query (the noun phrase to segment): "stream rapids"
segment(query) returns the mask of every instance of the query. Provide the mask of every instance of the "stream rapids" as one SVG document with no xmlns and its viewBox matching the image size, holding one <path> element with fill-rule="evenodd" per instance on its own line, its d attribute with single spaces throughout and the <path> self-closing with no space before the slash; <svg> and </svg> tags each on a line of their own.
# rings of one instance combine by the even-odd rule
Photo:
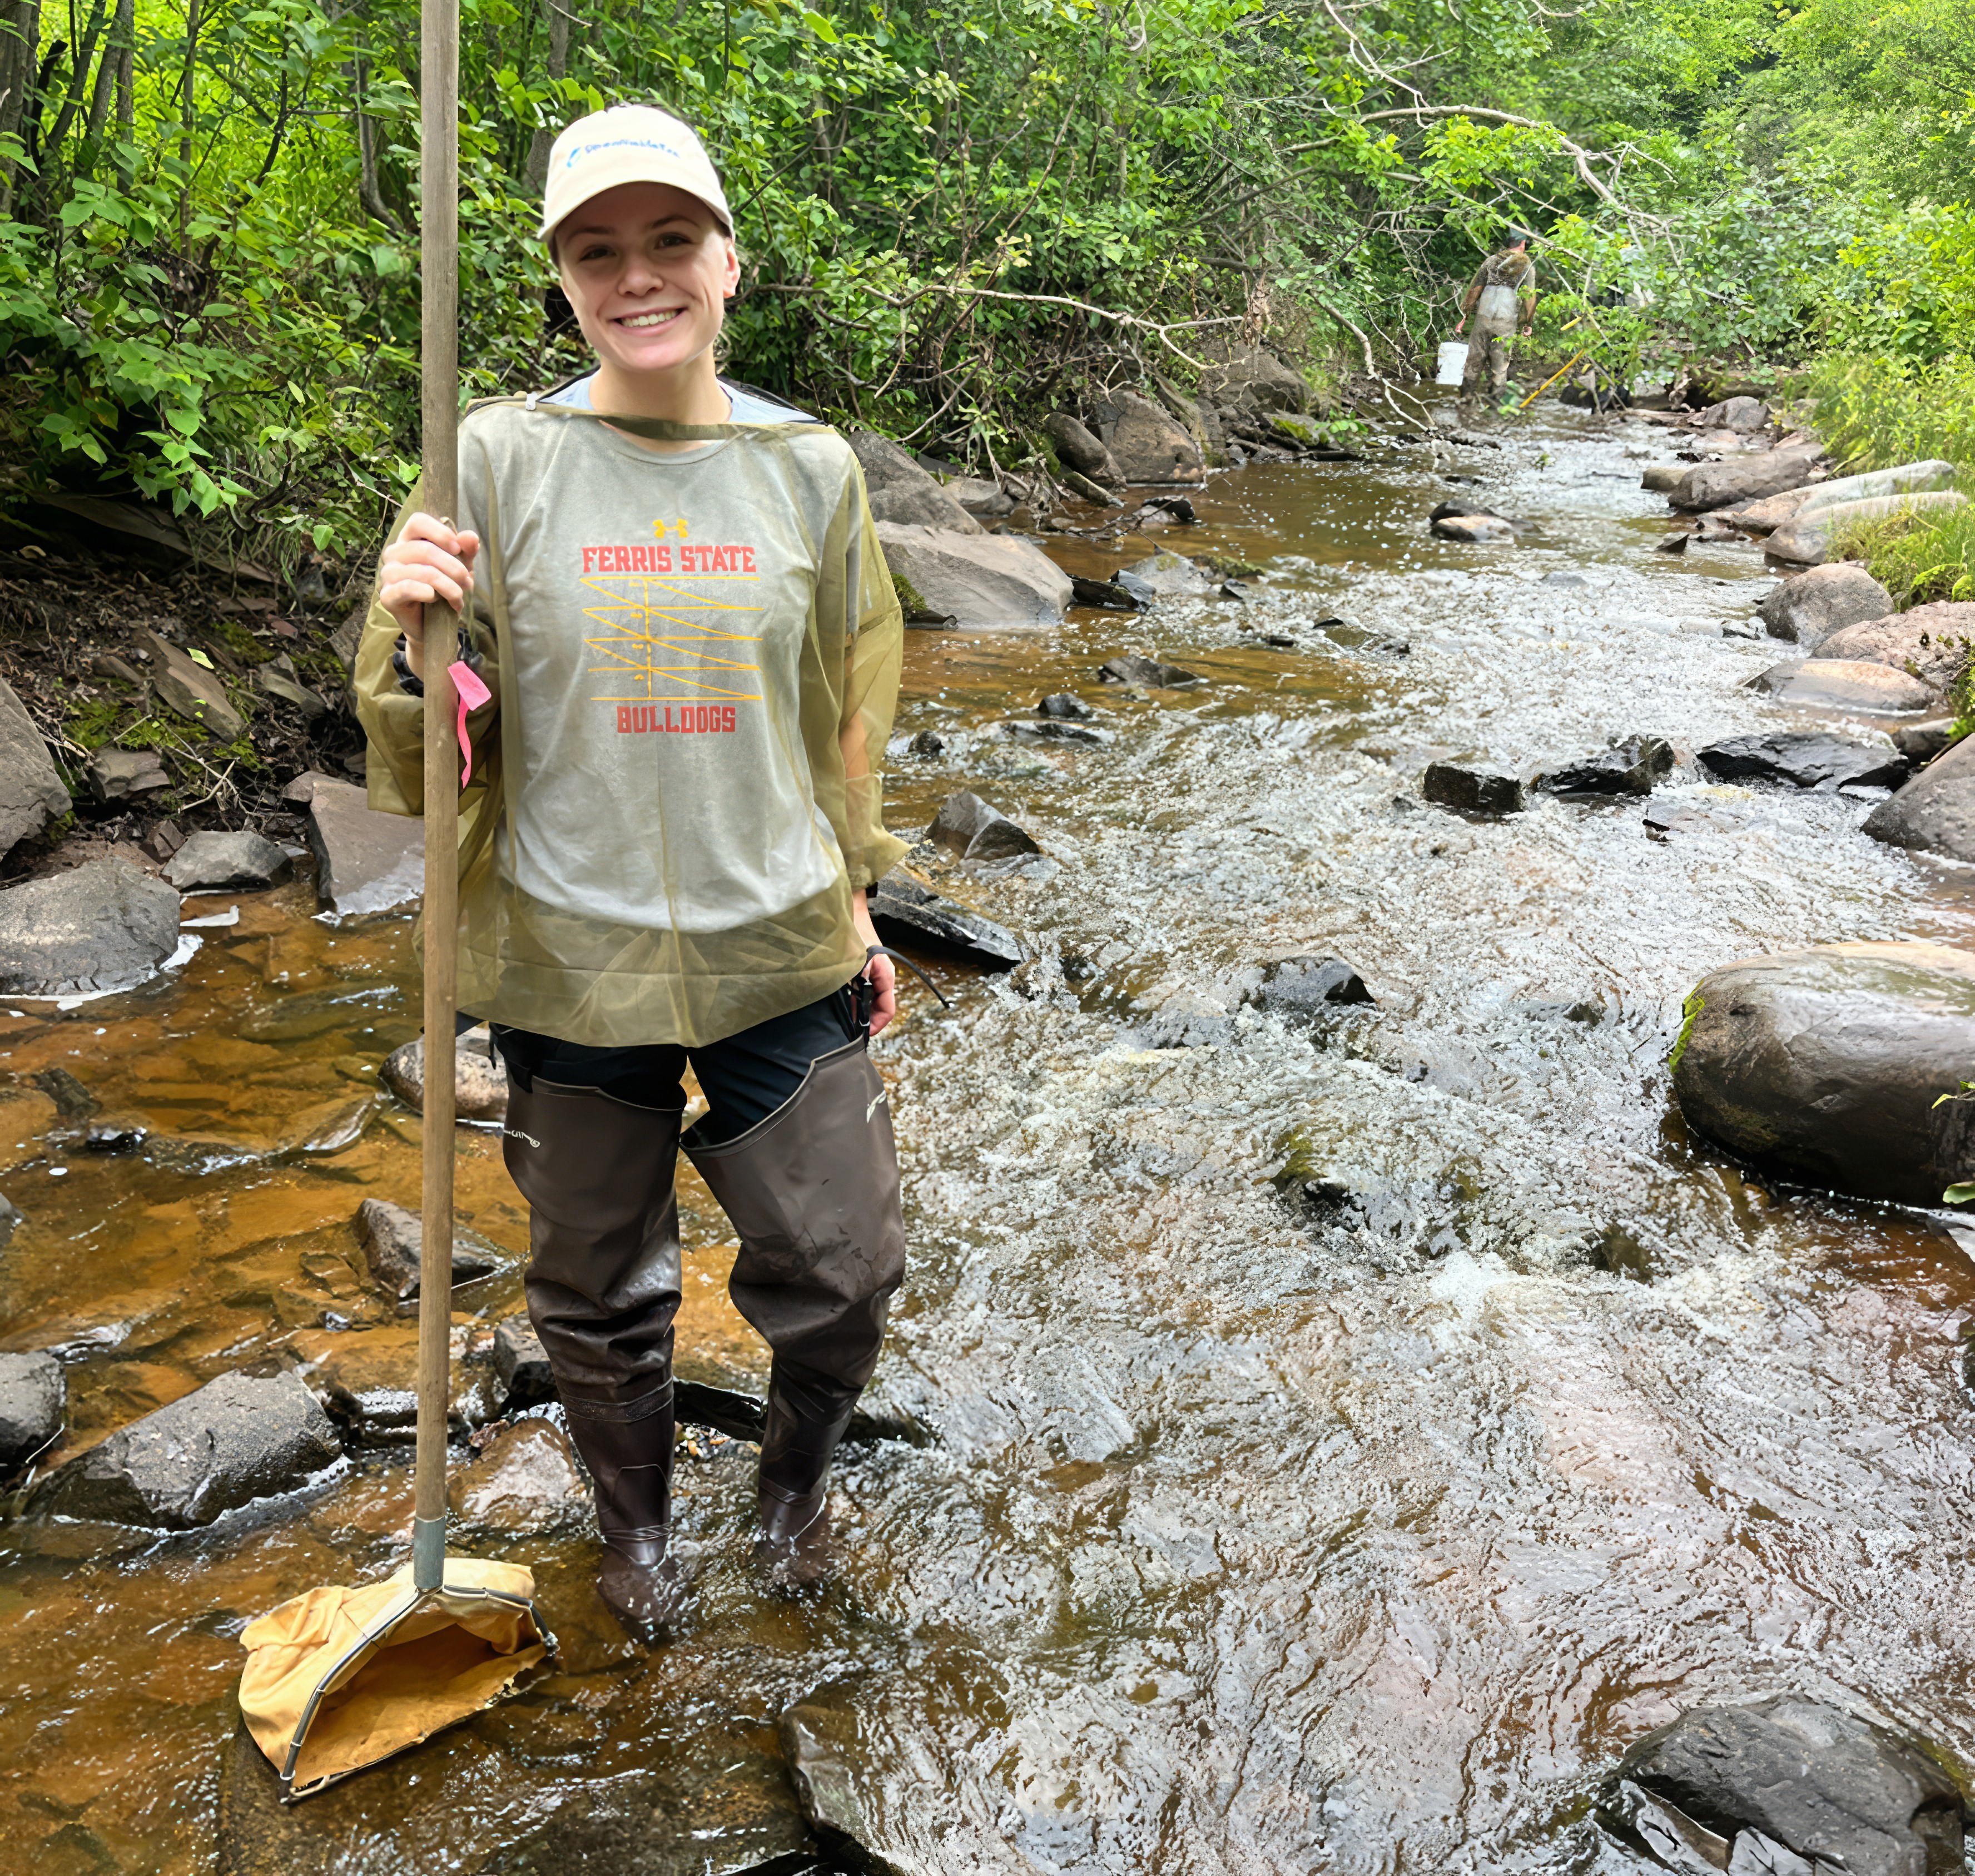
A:
<svg viewBox="0 0 1975 1876">
<path fill-rule="evenodd" d="M 1048 862 L 938 879 L 1020 933 L 1035 958 L 1011 981 L 922 954 L 954 1008 L 914 987 L 876 1053 L 894 1096 L 913 1259 L 874 1393 L 925 1435 L 847 1447 L 836 1476 L 840 1568 L 813 1601 L 767 1598 L 746 1562 L 753 1449 L 701 1435 L 680 1453 L 679 1523 L 706 1567 L 692 1632 L 656 1654 L 629 1644 L 594 1600 L 590 1526 L 456 1533 L 458 1547 L 531 1563 L 562 1654 L 546 1680 L 424 1747 L 284 1815 L 255 1796 L 232 1699 L 245 1622 L 304 1588 L 383 1574 L 406 1556 L 411 1498 L 403 1448 L 361 1452 L 300 1497 L 176 1536 L 17 1521 L 0 1529 L 0 1865 L 64 1875 L 665 1875 L 822 1868 L 790 1799 L 776 1726 L 793 1701 L 843 1710 L 876 1843 L 900 1870 L 1031 1872 L 1589 1872 L 1638 1868 L 1589 1822 L 1592 1796 L 1627 1744 L 1700 1699 L 1792 1690 L 1832 1697 L 1975 1759 L 1975 1609 L 1967 1595 L 1975 1413 L 1961 1375 L 1975 1269 L 1946 1221 L 1759 1181 L 1683 1129 L 1664 1064 L 1696 980 L 1734 957 L 1845 939 L 1969 940 L 1969 890 L 1955 873 L 1864 837 L 1865 800 L 1703 785 L 1689 759 L 1661 791 L 1696 810 L 1664 840 L 1648 838 L 1635 797 L 1470 823 L 1417 798 L 1430 759 L 1549 766 L 1640 733 L 1679 745 L 1818 721 L 1743 687 L 1779 649 L 1745 632 L 1767 576 L 1746 544 L 1655 555 L 1665 511 L 1638 482 L 1663 435 L 1550 408 L 1497 450 L 1375 445 L 1364 463 L 1254 467 L 1218 478 L 1157 545 L 1255 563 L 1250 600 L 1168 600 L 1142 619 L 1080 610 L 1050 635 L 912 634 L 887 801 L 895 826 L 922 826 L 953 789 L 973 787 L 1034 832 Z M 417 1204 L 419 1121 L 378 1091 L 377 1063 L 419 1027 L 407 921 L 330 926 L 301 886 L 186 903 L 186 916 L 240 907 L 179 971 L 126 996 L 0 1011 L 0 1078 L 60 1067 L 151 1136 L 140 1154 L 103 1158 L 25 1142 L 5 1184 L 27 1220 L 0 1256 L 5 1349 L 56 1348 L 69 1364 L 71 1451 L 227 1370 L 320 1362 L 353 1329 L 410 1336 L 352 1263 L 350 1217 L 366 1196 Z M 725 1301 L 726 1224 L 685 1168 L 682 1375 L 758 1389 L 766 1355 Z M 460 1217 L 506 1259 L 497 1276 L 455 1295 L 455 1350 L 468 1368 L 519 1300 L 527 1219 L 488 1133 L 462 1130 Z M 1273 961 L 1333 954 L 1356 965 L 1376 1000 L 1302 1030 L 1243 1002 Z M 1116 740 L 1093 749 L 1013 741 L 993 728 L 1059 690 L 1083 698 Z M 1457 494 L 1535 524 L 1514 547 L 1430 540 L 1425 511 Z M 1121 692 L 1095 672 L 1120 651 L 1153 652 L 1208 680 L 1188 692 Z M 1059 540 L 1065 565 L 1108 574 L 1121 552 Z"/>
</svg>

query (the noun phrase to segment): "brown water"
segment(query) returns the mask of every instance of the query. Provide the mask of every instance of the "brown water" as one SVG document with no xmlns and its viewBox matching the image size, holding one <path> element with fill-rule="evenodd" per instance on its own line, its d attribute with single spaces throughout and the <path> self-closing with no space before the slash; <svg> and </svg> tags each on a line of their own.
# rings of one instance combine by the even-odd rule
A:
<svg viewBox="0 0 1975 1876">
<path fill-rule="evenodd" d="M 1414 448 L 1356 465 L 1257 468 L 1218 481 L 1165 544 L 1262 564 L 1254 600 L 1170 603 L 1142 620 L 1088 613 L 1045 636 L 912 636 L 890 813 L 904 826 L 973 785 L 1034 829 L 1054 866 L 948 881 L 1022 934 L 1038 958 L 1015 985 L 931 961 L 955 1009 L 917 994 L 877 1053 L 895 1094 L 915 1258 L 879 1387 L 937 1437 L 850 1449 L 839 1474 L 842 1568 L 813 1601 L 764 1598 L 745 1562 L 750 1449 L 702 1439 L 681 1464 L 681 1522 L 706 1566 L 693 1632 L 654 1655 L 626 1643 L 593 1602 L 586 1533 L 462 1534 L 463 1546 L 533 1564 L 561 1661 L 531 1692 L 281 1820 L 233 1739 L 239 1627 L 290 1593 L 391 1569 L 406 1556 L 409 1482 L 397 1456 L 361 1454 L 303 1497 L 169 1539 L 16 1523 L 0 1533 L 0 1867 L 54 1871 L 688 1871 L 809 1868 L 775 1743 L 782 1710 L 813 1692 L 853 1714 L 872 1830 L 900 1868 L 1027 1871 L 1584 1871 L 1628 1867 L 1585 1822 L 1591 1791 L 1627 1743 L 1696 1698 L 1789 1687 L 1829 1694 L 1975 1754 L 1975 1623 L 1966 1592 L 1973 1414 L 1957 1355 L 1975 1269 L 1940 1221 L 1756 1183 L 1685 1135 L 1662 1067 L 1684 994 L 1704 971 L 1744 952 L 1861 937 L 1968 938 L 1969 897 L 1953 878 L 1863 838 L 1865 802 L 1677 784 L 1710 818 L 1649 842 L 1638 807 L 1540 804 L 1507 823 L 1471 825 L 1407 800 L 1434 754 L 1542 762 L 1648 731 L 1686 746 L 1791 719 L 1742 685 L 1777 649 L 1733 637 L 1761 587 L 1746 547 L 1655 556 L 1659 504 L 1635 487 L 1644 429 L 1579 429 L 1563 419 L 1444 466 L 1483 481 L 1451 489 Z M 230 1368 L 334 1359 L 409 1365 L 408 1326 L 360 1279 L 348 1221 L 365 1195 L 416 1202 L 418 1122 L 378 1092 L 377 1063 L 417 1027 L 406 925 L 326 927 L 297 889 L 253 899 L 179 972 L 132 995 L 0 1017 L 0 1075 L 61 1067 L 153 1135 L 140 1155 L 94 1158 L 53 1137 L 19 1148 L 4 1187 L 29 1221 L 1 1255 L 7 1348 L 59 1347 L 71 1363 L 72 1451 Z M 462 1389 L 518 1297 L 526 1219 L 488 1135 L 461 1132 L 462 1217 L 515 1262 L 455 1300 Z M 758 1381 L 762 1353 L 724 1299 L 725 1223 L 688 1175 L 682 1371 L 705 1380 Z M 1355 962 L 1379 998 L 1313 1042 L 1238 1003 L 1269 961 L 1333 951 Z M 1094 751 L 1013 744 L 989 727 L 1060 688 L 1085 696 L 1117 740 Z M 1540 524 L 1513 550 L 1430 542 L 1423 511 L 1458 491 Z M 1122 649 L 1155 651 L 1208 678 L 1205 691 L 1121 695 L 1093 671 Z M 948 740 L 934 761 L 902 753 L 922 728 Z M 1119 552 L 1076 545 L 1078 570 L 1109 571 Z M 1284 1197 L 1286 1167 L 1328 1196 Z"/>
</svg>

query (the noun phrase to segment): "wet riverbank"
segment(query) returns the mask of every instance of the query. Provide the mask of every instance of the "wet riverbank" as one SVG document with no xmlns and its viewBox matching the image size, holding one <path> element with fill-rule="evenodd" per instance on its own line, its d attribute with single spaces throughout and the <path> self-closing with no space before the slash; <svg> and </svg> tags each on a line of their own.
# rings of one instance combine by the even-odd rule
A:
<svg viewBox="0 0 1975 1876">
<path fill-rule="evenodd" d="M 1730 957 L 1812 942 L 1910 935 L 1965 941 L 1967 904 L 1953 877 L 1865 838 L 1865 800 L 1672 783 L 1694 820 L 1649 839 L 1635 799 L 1471 823 L 1420 803 L 1419 773 L 1435 757 L 1542 766 L 1641 733 L 1682 746 L 1800 721 L 1742 685 L 1777 654 L 1743 632 L 1765 580 L 1753 548 L 1697 540 L 1679 561 L 1653 554 L 1664 511 L 1636 484 L 1651 434 L 1552 417 L 1504 449 L 1457 452 L 1457 491 L 1411 448 L 1356 465 L 1256 468 L 1217 481 L 1160 544 L 1254 563 L 1251 600 L 1168 601 L 1145 619 L 1080 613 L 1060 635 L 912 635 L 889 815 L 921 825 L 955 787 L 973 787 L 1032 830 L 1052 864 L 951 879 L 1037 954 L 1014 982 L 931 963 L 955 1010 L 918 994 L 878 1053 L 895 1093 L 915 1257 L 881 1385 L 936 1437 L 854 1448 L 837 1499 L 844 1567 L 812 1603 L 764 1599 L 744 1560 L 750 1449 L 708 1441 L 682 1464 L 682 1521 L 708 1562 L 695 1632 L 656 1656 L 624 1643 L 593 1601 L 582 1529 L 463 1534 L 462 1546 L 533 1564 L 562 1663 L 528 1694 L 282 1821 L 231 1743 L 239 1626 L 303 1586 L 376 1574 L 402 1557 L 410 1500 L 393 1454 L 366 1452 L 307 1498 L 160 1542 L 17 1523 L 0 1556 L 0 1740 L 10 1835 L 49 1871 L 738 1870 L 810 1853 L 786 1792 L 777 1723 L 802 1698 L 840 1717 L 874 1834 L 901 1868 L 1024 1870 L 1559 1870 L 1618 1865 L 1582 1820 L 1594 1783 L 1632 1738 L 1703 1695 L 1787 1689 L 1832 1694 L 1968 1753 L 1975 1639 L 1960 1590 L 1972 1417 L 1957 1353 L 1975 1270 L 1940 1224 L 1757 1182 L 1685 1135 L 1663 1067 L 1687 990 Z M 174 976 L 130 997 L 0 1018 L 0 1071 L 64 1070 L 153 1137 L 127 1157 L 15 1148 L 4 1345 L 64 1352 L 76 1441 L 100 1435 L 228 1368 L 320 1361 L 338 1337 L 402 1332 L 352 1260 L 348 1220 L 367 1195 L 416 1202 L 417 1120 L 378 1094 L 376 1065 L 418 1026 L 406 925 L 324 926 L 288 888 L 251 901 Z M 526 1221 L 488 1136 L 462 1135 L 462 1217 L 509 1261 L 455 1304 L 466 1367 L 518 1303 Z M 682 1372 L 744 1383 L 763 1363 L 723 1296 L 725 1224 L 689 1181 Z M 1303 1031 L 1243 1003 L 1267 965 L 1299 954 L 1347 958 L 1376 999 Z M 1116 740 L 1075 751 L 1009 741 L 991 726 L 1068 690 Z M 1431 541 L 1425 510 L 1457 491 L 1535 524 L 1514 547 Z M 1094 673 L 1123 650 L 1155 652 L 1207 679 L 1202 688 L 1126 695 Z M 1065 563 L 1108 573 L 1120 556 L 1080 544 Z"/>
</svg>

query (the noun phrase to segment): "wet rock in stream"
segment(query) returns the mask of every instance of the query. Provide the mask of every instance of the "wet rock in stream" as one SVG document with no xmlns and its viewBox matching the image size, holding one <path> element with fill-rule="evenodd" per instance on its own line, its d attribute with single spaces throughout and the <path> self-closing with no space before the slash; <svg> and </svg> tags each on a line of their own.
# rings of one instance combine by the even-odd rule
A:
<svg viewBox="0 0 1975 1876">
<path fill-rule="evenodd" d="M 353 1228 L 371 1277 L 385 1293 L 401 1304 L 414 1300 L 419 1293 L 422 1227 L 419 1215 L 400 1205 L 373 1198 L 363 1201 L 353 1220 Z M 501 1267 L 502 1260 L 492 1247 L 468 1232 L 455 1230 L 452 1257 L 452 1283 L 455 1287 L 482 1279 Z"/>
<path fill-rule="evenodd" d="M 1100 580 L 1083 576 L 1073 576 L 1073 594 L 1076 604 L 1134 613 L 1148 609 L 1152 596 L 1136 592 L 1116 580 Z"/>
<path fill-rule="evenodd" d="M 1561 794 L 1650 794 L 1657 780 L 1672 771 L 1674 757 L 1671 744 L 1661 738 L 1632 738 L 1595 755 L 1546 773 L 1540 784 L 1545 790 Z"/>
<path fill-rule="evenodd" d="M 1186 688 L 1205 682 L 1199 675 L 1155 659 L 1125 653 L 1107 661 L 1098 668 L 1096 675 L 1101 682 L 1122 685 L 1137 685 L 1149 688 Z"/>
<path fill-rule="evenodd" d="M 820 1687 L 784 1712 L 779 1729 L 784 1758 L 803 1816 L 820 1839 L 849 1867 L 880 1876 L 932 1876 L 929 1867 L 889 1842 L 881 1789 L 876 1788 L 877 1769 L 886 1761 L 885 1741 L 859 1718 L 859 1684 L 846 1681 Z"/>
<path fill-rule="evenodd" d="M 1975 1174 L 1975 1102 L 1947 1101 L 1975 1063 L 1975 953 L 1937 945 L 1863 942 L 1826 946 L 1740 961 L 1709 974 L 1687 1000 L 1687 1021 L 1674 1056 L 1673 1089 L 1687 1123 L 1737 1155 L 1799 1180 L 1867 1198 L 1934 1207 L 1948 1185 Z"/>
<path fill-rule="evenodd" d="M 1784 732 L 1732 737 L 1700 749 L 1696 760 L 1711 774 L 1727 780 L 1753 780 L 1778 782 L 1802 789 L 1834 789 L 1848 784 L 1897 787 L 1908 771 L 1905 758 L 1888 744 L 1867 744 L 1820 732 Z"/>
<path fill-rule="evenodd" d="M 288 877 L 291 866 L 288 855 L 277 844 L 249 829 L 232 833 L 196 832 L 190 835 L 164 868 L 164 877 L 181 892 L 204 890 L 262 889 L 272 886 Z"/>
<path fill-rule="evenodd" d="M 547 1352 L 527 1316 L 518 1315 L 505 1319 L 496 1328 L 492 1353 L 495 1372 L 506 1411 L 545 1404 L 558 1398 Z"/>
<path fill-rule="evenodd" d="M 67 1402 L 66 1375 L 60 1361 L 48 1352 L 0 1354 L 0 1476 L 10 1475 L 51 1444 L 63 1431 Z"/>
<path fill-rule="evenodd" d="M 506 1535 L 541 1534 L 581 1525 L 591 1516 L 590 1494 L 581 1467 L 567 1434 L 547 1419 L 534 1418 L 504 1426 L 495 1433 L 466 1468 L 454 1473 L 449 1483 L 449 1509 L 462 1526 Z"/>
<path fill-rule="evenodd" d="M 1101 747 L 1116 741 L 1116 732 L 1091 724 L 1047 718 L 1039 719 L 1007 719 L 992 727 L 996 734 L 1018 741 Z"/>
<path fill-rule="evenodd" d="M 1599 1802 L 1601 1815 L 1674 1868 L 1755 1876 L 1960 1876 L 1963 1867 L 1964 1798 L 1957 1785 L 1923 1750 L 1820 1701 L 1785 1694 L 1746 1706 L 1709 1707 L 1687 1713 L 1632 1746 Z"/>
<path fill-rule="evenodd" d="M 172 887 L 118 859 L 91 862 L 69 871 L 43 876 L 0 893 L 0 991 L 28 997 L 64 995 L 130 987 L 144 980 L 176 951 L 179 940 L 179 895 Z"/>
<path fill-rule="evenodd" d="M 1975 861 L 1975 737 L 1954 744 L 1872 811 L 1865 823 L 1865 831 L 1875 839 L 1909 850 L 1935 853 L 1960 861 Z"/>
<path fill-rule="evenodd" d="M 1517 537 L 1514 524 L 1507 518 L 1483 511 L 1441 515 L 1430 523 L 1430 533 L 1442 539 L 1471 544 L 1513 544 Z"/>
<path fill-rule="evenodd" d="M 306 1382 L 351 1447 L 393 1446 L 411 1441 L 416 1433 L 417 1352 L 416 1326 L 409 1322 L 383 1329 L 309 1332 L 297 1338 L 294 1346 L 307 1358 Z M 497 1417 L 497 1387 L 485 1366 L 458 1359 L 458 1332 L 453 1358 L 449 1362 L 447 1421 L 455 1435 L 484 1424 Z"/>
<path fill-rule="evenodd" d="M 1298 956 L 1280 961 L 1266 968 L 1260 985 L 1243 997 L 1244 1004 L 1280 1017 L 1292 1027 L 1309 1027 L 1339 1008 L 1373 1005 L 1375 1000 L 1355 967 L 1335 956 Z"/>
<path fill-rule="evenodd" d="M 1463 764 L 1436 761 L 1427 766 L 1421 790 L 1425 801 L 1476 817 L 1497 818 L 1521 811 L 1526 805 L 1526 784 L 1522 777 Z"/>
<path fill-rule="evenodd" d="M 1934 692 L 1945 695 L 1967 664 L 1970 644 L 1975 642 L 1975 603 L 1943 601 L 1915 606 L 1904 613 L 1846 626 L 1827 636 L 1811 654 L 1814 660 L 1832 659 L 1879 663 L 1914 678 Z"/>
<path fill-rule="evenodd" d="M 1756 613 L 1771 636 L 1802 645 L 1807 652 L 1814 652 L 1825 639 L 1847 626 L 1885 618 L 1894 610 L 1890 592 L 1862 567 L 1851 562 L 1818 567 L 1781 581 L 1761 602 Z"/>
<path fill-rule="evenodd" d="M 728 1727 L 695 1727 L 646 1743 L 644 1765 L 592 1766 L 604 1728 L 629 1704 L 613 1676 L 597 1675 L 580 1704 L 550 1694 L 523 1693 L 444 1736 L 442 1743 L 391 1759 L 298 1805 L 283 1805 L 277 1774 L 243 1727 L 225 1746 L 219 1778 L 216 1876 L 380 1876 L 404 1869 L 407 1843 L 443 1845 L 442 1867 L 462 1876 L 806 1876 L 824 1870 L 777 1753 Z M 580 1600 L 549 1612 L 564 1646 L 597 1599 L 586 1583 Z"/>
<path fill-rule="evenodd" d="M 1690 512 L 1719 509 L 1796 488 L 1810 480 L 1820 452 L 1815 447 L 1784 448 L 1699 465 L 1688 471 L 1668 493 L 1671 506 Z"/>
<path fill-rule="evenodd" d="M 1031 835 L 1012 819 L 971 791 L 963 790 L 948 796 L 926 830 L 926 837 L 963 858 L 974 860 L 989 860 L 1037 854 L 1043 850 Z"/>
<path fill-rule="evenodd" d="M 340 1457 L 341 1447 L 319 1401 L 297 1377 L 291 1372 L 267 1378 L 227 1374 L 114 1434 L 51 1473 L 30 1493 L 25 1510 L 30 1516 L 163 1529 L 193 1529 L 255 1500 L 293 1490 Z"/>
<path fill-rule="evenodd" d="M 916 525 L 879 521 L 876 527 L 887 565 L 902 594 L 912 596 L 908 608 L 916 622 L 948 622 L 959 629 L 1033 629 L 1059 625 L 1073 595 L 1071 580 L 1035 544 L 1020 536 L 970 534 Z"/>
<path fill-rule="evenodd" d="M 881 937 L 893 942 L 933 945 L 955 951 L 991 969 L 1004 969 L 1022 962 L 1025 952 L 1014 933 L 971 908 L 947 898 L 902 866 L 893 869 L 871 890 L 868 907 Z"/>
<path fill-rule="evenodd" d="M 1951 745 L 1954 719 L 1944 717 L 1927 722 L 1904 727 L 1894 732 L 1892 739 L 1895 747 L 1917 769 L 1933 761 Z"/>
<path fill-rule="evenodd" d="M 1043 717 L 1062 720 L 1087 721 L 1095 714 L 1089 706 L 1073 695 L 1065 692 L 1046 695 L 1039 698 L 1036 707 L 1038 715 Z"/>
<path fill-rule="evenodd" d="M 1142 609 L 1163 598 L 1197 596 L 1211 591 L 1216 582 L 1186 556 L 1162 550 L 1119 570 L 1114 583 L 1136 601 Z"/>
<path fill-rule="evenodd" d="M 1820 656 L 1806 660 L 1786 662 L 1768 668 L 1750 681 L 1751 688 L 1765 691 L 1783 703 L 1878 714 L 1901 714 L 1921 710 L 1939 703 L 1938 695 L 1929 685 L 1908 672 L 1879 662 Z"/>
<path fill-rule="evenodd" d="M 462 1034 L 456 1040 L 454 1076 L 456 1119 L 493 1123 L 504 1119 L 509 1097 L 505 1067 L 491 1057 L 489 1031 L 483 1026 Z M 380 1080 L 400 1100 L 422 1114 L 424 1108 L 424 1039 L 421 1036 L 388 1055 L 380 1069 Z"/>
</svg>

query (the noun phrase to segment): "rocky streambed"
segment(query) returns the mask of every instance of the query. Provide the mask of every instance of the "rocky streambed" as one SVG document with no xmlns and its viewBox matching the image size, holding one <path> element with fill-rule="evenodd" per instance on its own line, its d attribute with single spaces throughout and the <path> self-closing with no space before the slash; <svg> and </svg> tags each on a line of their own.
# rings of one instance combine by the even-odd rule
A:
<svg viewBox="0 0 1975 1876">
<path fill-rule="evenodd" d="M 1666 511 L 1638 482 L 1664 441 L 1639 422 L 1550 416 L 1496 448 L 1374 447 L 1362 463 L 1261 465 L 1215 481 L 1157 544 L 1252 570 L 1135 615 L 1079 609 L 1057 630 L 912 634 L 889 812 L 918 829 L 920 889 L 968 899 L 1025 954 L 1011 971 L 920 947 L 952 1010 L 918 991 L 878 1052 L 899 1121 L 915 1260 L 878 1388 L 841 1473 L 842 1569 L 813 1601 L 765 1598 L 744 1562 L 748 1427 L 712 1390 L 758 1385 L 761 1354 L 725 1302 L 725 1224 L 688 1175 L 681 1372 L 707 1391 L 681 1455 L 682 1522 L 708 1564 L 693 1632 L 656 1655 L 625 1643 L 593 1601 L 587 1513 L 517 1311 L 526 1222 L 485 1128 L 461 1130 L 462 1257 L 454 1300 L 456 1542 L 533 1565 L 561 1651 L 553 1674 L 422 1750 L 284 1814 L 231 1707 L 242 1626 L 287 1595 L 395 1568 L 409 1534 L 403 1204 L 416 1203 L 415 1069 L 416 991 L 401 915 L 321 921 L 309 880 L 185 902 L 205 942 L 138 991 L 74 1004 L 5 1003 L 5 1349 L 29 1358 L 8 1397 L 66 1425 L 0 1536 L 0 1806 L 25 1867 L 60 1871 L 793 1871 L 843 1861 L 794 1793 L 899 1870 L 1462 1871 L 1809 1867 L 1814 1830 L 1835 1867 L 1959 1866 L 1957 1796 L 1908 1741 L 1965 1763 L 1975 1752 L 1963 1505 L 1975 1421 L 1961 1365 L 1975 1272 L 1950 1215 L 1786 1183 L 1690 1129 L 1668 1068 L 1695 985 L 1738 958 L 1830 945 L 1961 945 L 1970 902 L 1956 867 L 1865 831 L 1898 774 L 1783 744 L 1798 774 L 1728 773 L 1702 752 L 1792 734 L 1892 755 L 1896 719 L 1750 687 L 1779 655 L 1756 609 L 1773 585 L 1756 544 L 1725 534 L 1660 555 Z M 145 1418 L 214 1385 L 268 1437 L 228 1491 L 139 1464 Z M 1739 1753 L 1757 1783 L 1792 1753 L 1826 1798 L 1738 1812 L 1714 1773 Z M 1451 498 L 1517 518 L 1506 539 L 1436 539 L 1427 513 Z M 1106 585 L 1139 549 L 1057 541 L 1063 572 Z M 1687 1708 L 1761 1700 L 1703 1737 L 1654 1735 Z M 100 1481 L 143 1476 L 146 1513 Z"/>
</svg>

